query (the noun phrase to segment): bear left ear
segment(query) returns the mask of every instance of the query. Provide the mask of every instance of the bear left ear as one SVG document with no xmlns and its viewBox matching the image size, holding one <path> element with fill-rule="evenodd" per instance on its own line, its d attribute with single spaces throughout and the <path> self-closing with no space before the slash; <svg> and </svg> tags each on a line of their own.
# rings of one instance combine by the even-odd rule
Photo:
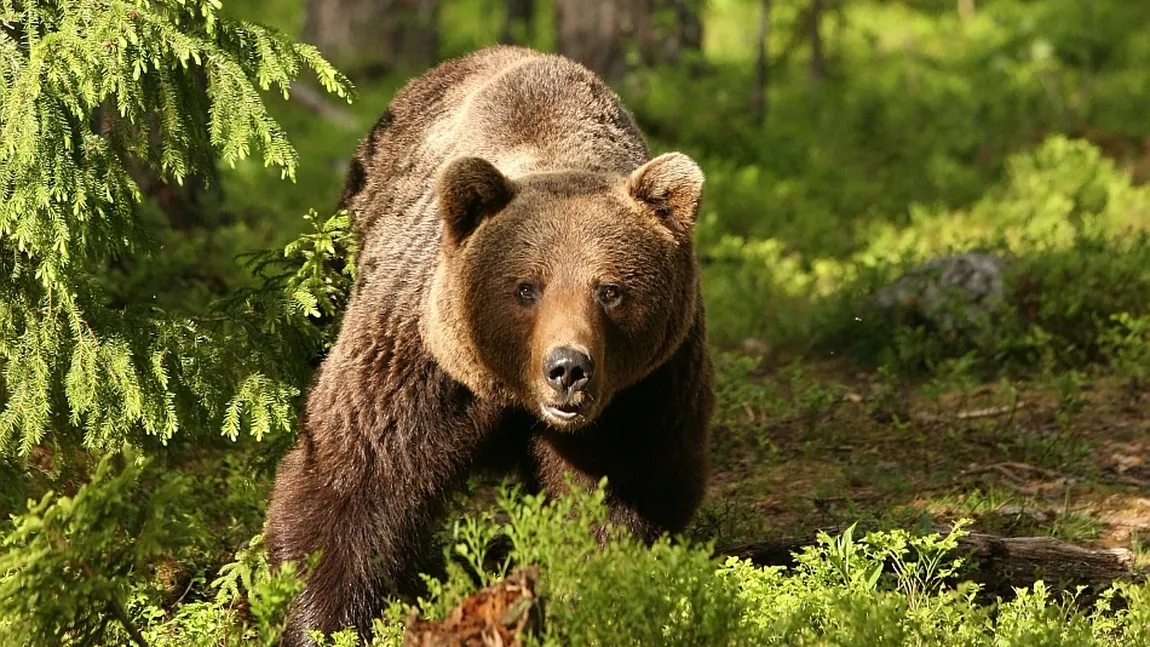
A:
<svg viewBox="0 0 1150 647">
<path fill-rule="evenodd" d="M 485 217 L 492 215 L 507 205 L 515 194 L 513 184 L 491 163 L 479 157 L 460 157 L 451 161 L 441 170 L 437 183 L 437 193 L 440 215 L 445 224 L 445 232 L 452 244 L 459 245 L 475 230 Z"/>
<path fill-rule="evenodd" d="M 699 208 L 704 180 L 704 174 L 697 164 L 685 154 L 673 152 L 656 157 L 634 171 L 628 179 L 628 190 L 632 198 L 652 209 L 672 227 L 684 231 L 689 231 L 693 225 Z"/>
</svg>

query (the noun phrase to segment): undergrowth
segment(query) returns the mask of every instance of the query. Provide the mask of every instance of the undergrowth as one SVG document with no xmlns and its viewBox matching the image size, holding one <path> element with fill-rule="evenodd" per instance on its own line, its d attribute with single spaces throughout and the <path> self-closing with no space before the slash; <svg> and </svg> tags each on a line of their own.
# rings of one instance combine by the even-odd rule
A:
<svg viewBox="0 0 1150 647">
<path fill-rule="evenodd" d="M 711 545 L 662 538 L 649 549 L 614 527 L 607 547 L 601 549 L 591 528 L 607 523 L 602 485 L 593 491 L 551 501 L 503 486 L 495 509 L 460 518 L 453 524 L 445 551 L 448 567 L 444 579 L 426 578 L 428 594 L 414 603 L 394 601 L 376 622 L 371 646 L 400 645 L 404 621 L 413 610 L 436 620 L 480 587 L 496 583 L 516 567 L 539 566 L 544 632 L 528 638 L 531 645 L 993 645 L 1044 646 L 1143 645 L 1150 641 L 1150 586 L 1121 583 L 1104 590 L 1088 609 L 1074 603 L 1072 593 L 1055 594 L 1041 581 L 989 606 L 975 601 L 979 585 L 963 580 L 964 558 L 957 544 L 967 522 L 958 522 L 948 534 L 919 535 L 898 529 L 855 536 L 852 527 L 838 536 L 819 535 L 817 543 L 797 553 L 795 567 L 757 567 L 742 559 L 713 557 Z M 49 495 L 15 520 L 0 567 L 0 638 L 7 644 L 122 644 L 134 639 L 150 645 L 271 645 L 282 628 L 287 605 L 302 584 L 291 567 L 272 573 L 258 534 L 209 580 L 198 595 L 173 608 L 166 605 L 156 574 L 144 565 L 195 526 L 189 474 L 163 474 L 152 465 L 129 455 L 122 461 L 103 460 L 90 481 L 71 497 Z M 495 563 L 487 552 L 501 536 L 511 548 L 504 559 Z M 320 642 L 348 646 L 360 644 L 349 629 Z M 94 612 L 107 607 L 111 620 L 95 621 Z M 51 559 L 28 560 L 29 554 L 53 554 Z M 66 587 L 67 595 L 52 595 L 53 587 Z"/>
<path fill-rule="evenodd" d="M 744 336 L 760 336 L 773 346 L 798 347 L 817 354 L 845 353 L 865 364 L 890 366 L 902 373 L 929 372 L 941 362 L 969 356 L 973 368 L 987 374 L 1039 375 L 1076 367 L 1120 364 L 1133 369 L 1150 347 L 1146 331 L 1150 300 L 1150 188 L 1136 186 L 1090 143 L 1054 136 L 1033 151 L 1012 156 L 1006 179 L 965 210 L 912 209 L 912 222 L 904 227 L 876 223 L 861 250 L 846 259 L 802 257 L 774 239 L 753 240 L 722 233 L 707 250 L 706 290 L 716 342 L 730 346 Z M 959 291 L 930 312 L 914 303 L 879 308 L 875 293 L 924 261 L 975 251 L 1003 259 L 1001 297 L 979 304 Z M 704 227 L 717 227 L 714 220 L 704 220 Z"/>
</svg>

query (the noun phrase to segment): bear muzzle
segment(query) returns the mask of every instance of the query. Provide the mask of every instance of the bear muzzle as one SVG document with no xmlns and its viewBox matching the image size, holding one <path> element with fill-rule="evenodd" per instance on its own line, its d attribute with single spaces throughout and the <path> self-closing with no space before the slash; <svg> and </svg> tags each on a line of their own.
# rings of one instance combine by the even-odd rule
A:
<svg viewBox="0 0 1150 647">
<path fill-rule="evenodd" d="M 591 390 L 595 374 L 595 362 L 585 350 L 576 346 L 567 345 L 554 348 L 545 357 L 542 364 L 543 378 L 550 390 L 549 395 L 541 405 L 542 418 L 553 426 L 561 428 L 581 427 L 592 419 L 595 398 Z"/>
</svg>

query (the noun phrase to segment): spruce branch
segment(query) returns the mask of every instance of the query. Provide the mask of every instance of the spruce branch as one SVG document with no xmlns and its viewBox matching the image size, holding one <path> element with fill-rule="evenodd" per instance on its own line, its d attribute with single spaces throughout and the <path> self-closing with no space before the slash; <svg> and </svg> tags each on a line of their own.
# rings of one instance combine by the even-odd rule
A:
<svg viewBox="0 0 1150 647">
<path fill-rule="evenodd" d="M 178 185 L 213 168 L 218 161 L 232 165 L 256 152 L 293 181 L 298 155 L 264 104 L 264 91 L 286 92 L 306 67 L 326 90 L 350 101 L 352 86 L 311 47 L 296 43 L 276 31 L 221 15 L 219 2 L 188 3 L 180 0 L 62 0 L 55 2 L 0 0 L 0 205 L 0 454 L 27 454 L 49 434 L 81 429 L 86 448 L 107 449 L 150 436 L 165 442 L 178 433 L 224 433 L 233 438 L 246 428 L 258 436 L 291 428 L 294 400 L 325 337 L 316 326 L 322 303 L 341 290 L 329 278 L 342 274 L 338 261 L 324 256 L 321 263 L 301 257 L 259 295 L 247 294 L 202 318 L 155 308 L 112 306 L 104 277 L 120 258 L 145 259 L 155 252 L 155 233 L 141 217 L 141 173 Z"/>
</svg>

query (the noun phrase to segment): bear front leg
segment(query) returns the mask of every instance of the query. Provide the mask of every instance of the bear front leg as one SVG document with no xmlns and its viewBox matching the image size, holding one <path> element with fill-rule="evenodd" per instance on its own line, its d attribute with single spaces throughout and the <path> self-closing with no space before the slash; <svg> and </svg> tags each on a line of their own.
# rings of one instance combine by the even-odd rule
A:
<svg viewBox="0 0 1150 647">
<path fill-rule="evenodd" d="M 273 565 L 288 561 L 299 562 L 318 550 L 322 554 L 318 565 L 306 575 L 306 589 L 296 598 L 282 645 L 293 647 L 312 644 L 305 635 L 308 629 L 329 633 L 354 626 L 363 638 L 369 638 L 372 621 L 380 615 L 387 595 L 415 593 L 421 559 L 452 491 L 463 483 L 485 437 L 498 422 L 499 412 L 475 400 L 468 391 L 427 362 L 406 380 L 361 379 L 356 369 L 386 370 L 379 365 L 346 363 L 341 366 L 325 365 L 310 395 L 302 436 L 280 467 L 268 512 L 266 534 Z"/>
<path fill-rule="evenodd" d="M 608 479 L 605 503 L 608 507 L 608 523 L 626 527 L 639 540 L 649 544 L 663 534 L 674 534 L 683 531 L 690 522 L 704 495 L 707 471 L 706 457 L 694 452 L 665 451 L 667 448 L 636 452 L 606 441 L 590 442 L 590 438 L 548 431 L 535 439 L 532 450 L 539 484 L 550 497 L 567 494 L 568 480 L 577 487 L 594 488 L 604 475 Z M 595 436 L 611 435 L 601 429 L 595 429 Z M 600 541 L 604 539 L 603 530 L 598 529 Z"/>
<path fill-rule="evenodd" d="M 400 555 L 419 550 L 418 540 L 399 532 L 405 524 L 402 518 L 418 516 L 414 510 L 409 511 L 412 501 L 396 501 L 390 497 L 371 500 L 383 494 L 375 488 L 343 488 L 334 483 L 302 442 L 287 457 L 281 467 L 269 511 L 266 532 L 272 563 L 297 562 L 306 581 L 306 587 L 292 604 L 290 621 L 280 643 L 284 647 L 312 645 L 306 634 L 307 630 L 318 630 L 328 634 L 352 625 L 363 636 L 369 636 L 371 621 L 381 613 L 383 598 L 390 592 L 402 590 L 406 584 Z M 321 552 L 320 560 L 311 572 L 302 571 L 304 558 L 315 552 Z"/>
</svg>

